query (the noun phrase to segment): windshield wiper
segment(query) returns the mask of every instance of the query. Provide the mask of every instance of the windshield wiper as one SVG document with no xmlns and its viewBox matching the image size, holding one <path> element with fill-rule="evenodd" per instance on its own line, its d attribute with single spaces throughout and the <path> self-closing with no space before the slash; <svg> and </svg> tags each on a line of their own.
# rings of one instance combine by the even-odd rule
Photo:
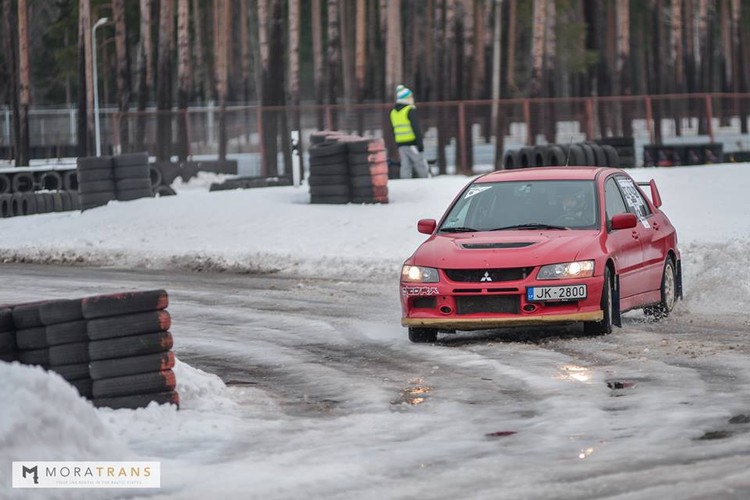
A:
<svg viewBox="0 0 750 500">
<path fill-rule="evenodd" d="M 473 228 L 467 227 L 448 227 L 446 228 L 442 228 L 441 227 L 440 232 L 476 232 L 477 230 Z"/>
<path fill-rule="evenodd" d="M 489 230 L 492 231 L 497 231 L 517 229 L 552 229 L 565 230 L 569 229 L 568 227 L 555 225 L 536 223 L 526 223 L 524 224 L 520 224 L 500 227 Z"/>
</svg>

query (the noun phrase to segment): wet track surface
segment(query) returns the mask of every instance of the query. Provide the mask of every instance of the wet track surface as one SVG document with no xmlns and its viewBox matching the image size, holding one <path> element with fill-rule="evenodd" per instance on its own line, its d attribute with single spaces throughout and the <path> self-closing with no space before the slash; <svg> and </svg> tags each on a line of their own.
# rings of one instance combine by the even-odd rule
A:
<svg viewBox="0 0 750 500">
<path fill-rule="evenodd" d="M 264 392 L 284 418 L 318 430 L 352 419 L 374 422 L 374 428 L 388 428 L 391 416 L 411 418 L 380 437 L 367 440 L 343 433 L 332 440 L 373 453 L 383 462 L 377 473 L 389 478 L 388 485 L 373 479 L 333 486 L 325 483 L 307 491 L 313 496 L 342 498 L 365 494 L 373 498 L 421 494 L 435 499 L 474 496 L 484 498 L 654 498 L 746 498 L 750 491 L 750 340 L 750 320 L 741 314 L 716 316 L 691 314 L 682 302 L 668 320 L 654 324 L 636 312 L 626 314 L 623 327 L 604 337 L 584 336 L 580 327 L 487 331 L 442 335 L 435 345 L 411 345 L 399 323 L 398 290 L 395 279 L 363 282 L 273 276 L 109 270 L 72 267 L 5 265 L 0 267 L 0 303 L 76 297 L 128 290 L 163 288 L 169 292 L 176 356 L 190 365 L 218 375 L 233 392 L 246 388 Z M 405 443 L 417 448 L 431 443 L 435 450 L 400 454 Z M 454 477 L 431 483 L 429 477 L 448 474 Z M 580 466 L 591 453 L 601 461 Z"/>
</svg>

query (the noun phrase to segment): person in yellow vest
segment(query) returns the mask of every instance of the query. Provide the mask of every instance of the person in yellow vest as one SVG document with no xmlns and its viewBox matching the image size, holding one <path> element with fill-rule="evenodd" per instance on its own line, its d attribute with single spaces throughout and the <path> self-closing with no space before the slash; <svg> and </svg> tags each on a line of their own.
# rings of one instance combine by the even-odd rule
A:
<svg viewBox="0 0 750 500">
<path fill-rule="evenodd" d="M 423 142 L 412 91 L 404 86 L 398 85 L 396 91 L 396 102 L 390 113 L 390 118 L 395 140 L 397 144 L 401 162 L 400 171 L 400 178 L 405 179 L 412 178 L 414 173 L 417 177 L 425 178 L 429 176 L 428 164 L 423 155 Z"/>
</svg>

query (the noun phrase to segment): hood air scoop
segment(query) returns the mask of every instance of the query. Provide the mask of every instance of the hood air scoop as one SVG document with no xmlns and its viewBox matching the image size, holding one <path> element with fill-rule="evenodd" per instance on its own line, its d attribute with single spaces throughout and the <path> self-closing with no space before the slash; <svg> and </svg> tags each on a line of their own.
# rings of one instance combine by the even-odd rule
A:
<svg viewBox="0 0 750 500">
<path fill-rule="evenodd" d="M 498 249 L 517 248 L 521 248 L 529 246 L 533 244 L 533 242 L 492 242 L 490 243 L 470 243 L 462 244 L 462 247 L 466 249 Z"/>
</svg>

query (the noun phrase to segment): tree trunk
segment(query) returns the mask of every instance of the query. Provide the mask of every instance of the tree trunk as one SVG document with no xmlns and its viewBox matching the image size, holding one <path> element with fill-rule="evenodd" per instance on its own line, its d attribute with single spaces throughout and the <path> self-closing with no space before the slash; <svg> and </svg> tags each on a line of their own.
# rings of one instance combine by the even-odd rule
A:
<svg viewBox="0 0 750 500">
<path fill-rule="evenodd" d="M 325 81 L 323 47 L 321 9 L 321 0 L 312 0 L 311 13 L 314 76 L 315 101 L 316 105 L 322 106 L 324 102 L 325 88 Z M 320 131 L 325 128 L 325 119 L 322 107 L 319 107 L 317 117 L 317 127 Z"/>
<path fill-rule="evenodd" d="M 18 63 L 17 58 L 18 52 L 18 48 L 15 42 L 17 39 L 17 28 L 16 17 L 17 13 L 11 7 L 11 0 L 2 0 L 3 15 L 2 26 L 3 48 L 8 68 L 9 77 L 8 86 L 8 98 L 13 118 L 12 127 L 12 140 L 13 150 L 11 156 L 15 160 L 15 165 L 19 165 L 18 158 L 18 153 L 21 148 L 19 143 L 20 135 L 20 119 L 19 104 L 18 81 Z"/>
<path fill-rule="evenodd" d="M 86 132 L 80 140 L 84 140 L 86 145 L 86 155 L 90 154 L 92 145 L 94 140 L 94 96 L 93 87 L 92 48 L 92 29 L 90 15 L 90 5 L 89 0 L 80 0 L 79 9 L 81 36 L 83 40 L 84 60 L 84 66 L 86 86 L 85 87 L 86 97 L 84 110 L 86 114 L 85 125 L 86 123 Z"/>
<path fill-rule="evenodd" d="M 128 121 L 126 117 L 128 111 L 131 96 L 130 79 L 130 73 L 125 16 L 124 0 L 112 0 L 112 13 L 114 22 L 115 32 L 116 66 L 116 79 L 118 102 L 118 114 L 117 121 L 119 134 L 117 138 L 118 142 L 117 147 L 118 152 L 127 152 L 129 149 L 129 134 Z"/>
<path fill-rule="evenodd" d="M 343 97 L 346 104 L 354 103 L 355 97 L 356 81 L 354 67 L 355 35 L 354 30 L 356 26 L 352 23 L 348 22 L 353 12 L 351 8 L 357 8 L 355 3 L 344 1 L 339 3 L 339 27 L 341 54 L 341 67 L 343 90 Z"/>
<path fill-rule="evenodd" d="M 192 73 L 192 87 L 194 94 L 198 99 L 203 101 L 208 100 L 208 91 L 210 84 L 207 80 L 207 72 L 203 43 L 204 36 L 203 21 L 204 16 L 201 13 L 198 0 L 191 0 L 191 7 L 193 18 L 193 31 L 192 52 L 194 55 L 194 65 Z"/>
<path fill-rule="evenodd" d="M 386 76 L 385 95 L 387 100 L 390 98 L 395 100 L 395 90 L 397 85 L 404 83 L 403 78 L 402 55 L 402 36 L 400 11 L 401 5 L 401 0 L 390 0 L 387 4 L 387 26 L 386 49 Z"/>
<path fill-rule="evenodd" d="M 515 68 L 516 46 L 517 0 L 508 0 L 509 2 L 508 24 L 507 63 L 506 79 L 508 91 L 511 94 L 517 93 L 517 89 L 515 81 Z"/>
<path fill-rule="evenodd" d="M 190 153 L 190 138 L 188 132 L 189 127 L 188 104 L 189 99 L 191 82 L 189 32 L 189 0 L 178 0 L 178 86 L 178 94 L 177 98 L 178 104 L 178 157 L 180 161 L 185 161 Z"/>
<path fill-rule="evenodd" d="M 555 0 L 547 0 L 546 13 L 545 40 L 543 76 L 542 78 L 544 90 L 543 91 L 544 95 L 548 97 L 556 97 L 556 90 L 558 87 L 558 79 L 556 73 L 557 47 L 556 29 L 557 20 Z M 541 107 L 544 109 L 543 118 L 543 129 L 547 143 L 556 143 L 556 130 L 557 116 L 555 103 L 550 101 L 548 105 Z"/>
<path fill-rule="evenodd" d="M 446 26 L 446 0 L 435 0 L 434 7 L 434 35 L 433 37 L 434 49 L 432 56 L 434 60 L 433 66 L 435 70 L 435 100 L 440 101 L 446 99 L 447 92 L 446 85 L 447 81 L 445 77 L 447 71 L 447 67 L 445 54 L 446 48 L 445 42 Z M 446 126 L 448 113 L 442 105 L 437 111 L 438 115 L 438 136 L 437 159 L 438 168 L 441 175 L 447 173 L 447 159 L 445 149 L 449 139 Z"/>
<path fill-rule="evenodd" d="M 339 14 L 339 0 L 327 0 L 327 32 L 328 36 L 327 47 L 328 64 L 327 79 L 327 102 L 330 104 L 336 104 L 341 75 L 341 46 Z M 338 125 L 337 112 L 331 112 L 333 129 L 338 129 Z"/>
<path fill-rule="evenodd" d="M 616 93 L 627 96 L 631 95 L 632 91 L 631 87 L 630 70 L 630 0 L 618 0 L 616 6 L 617 10 L 616 17 L 617 33 L 616 31 L 617 43 L 616 82 Z M 631 104 L 627 102 L 622 108 L 620 115 L 622 118 L 621 127 L 623 135 L 628 137 L 632 136 L 632 118 L 633 116 Z"/>
<path fill-rule="evenodd" d="M 494 19 L 492 45 L 492 72 L 491 97 L 493 102 L 491 115 L 492 127 L 492 134 L 495 139 L 494 169 L 498 170 L 503 168 L 502 162 L 502 158 L 504 154 L 504 147 L 505 127 L 504 110 L 500 109 L 498 101 L 502 96 L 500 79 L 502 63 L 502 22 L 503 0 L 494 0 Z"/>
<path fill-rule="evenodd" d="M 542 97 L 544 70 L 545 41 L 547 18 L 547 0 L 534 0 L 533 7 L 533 35 L 531 59 L 532 59 L 532 65 L 531 78 L 529 88 L 529 97 L 534 98 Z M 532 110 L 527 141 L 528 146 L 536 143 L 536 138 L 541 130 L 541 124 L 543 117 L 541 111 L 541 106 L 535 106 Z"/>
<path fill-rule="evenodd" d="M 135 142 L 137 150 L 142 151 L 148 148 L 145 142 L 145 135 L 147 127 L 147 120 L 146 109 L 153 86 L 153 72 L 152 68 L 153 54 L 153 47 L 151 34 L 152 24 L 152 0 L 140 0 L 140 37 L 138 55 L 138 110 Z"/>
<path fill-rule="evenodd" d="M 19 58 L 19 103 L 20 121 L 19 126 L 20 134 L 18 142 L 18 150 L 16 160 L 16 166 L 23 165 L 29 165 L 30 155 L 29 112 L 31 97 L 30 79 L 29 32 L 28 5 L 27 0 L 18 0 L 18 26 L 19 48 L 18 54 Z"/>
<path fill-rule="evenodd" d="M 174 15 L 173 0 L 160 0 L 159 21 L 158 64 L 157 99 L 158 116 L 157 121 L 157 158 L 162 161 L 169 161 L 172 154 L 172 41 L 174 33 Z"/>
<path fill-rule="evenodd" d="M 292 105 L 292 128 L 297 132 L 298 136 L 296 147 L 296 153 L 298 158 L 300 179 L 304 178 L 304 152 L 302 136 L 302 128 L 300 106 L 299 63 L 299 58 L 300 28 L 301 24 L 300 13 L 300 0 L 289 0 L 288 22 L 289 26 L 289 75 L 288 80 L 290 104 Z"/>
<path fill-rule="evenodd" d="M 216 91 L 219 102 L 219 127 L 218 150 L 219 160 L 225 160 L 227 151 L 226 109 L 228 88 L 228 70 L 229 42 L 231 39 L 231 4 L 230 0 L 216 0 L 214 25 L 217 27 L 214 33 L 216 49 L 215 54 Z"/>
<path fill-rule="evenodd" d="M 366 38 L 367 34 L 366 29 L 366 0 L 356 0 L 355 25 L 355 86 L 356 102 L 360 104 L 364 102 L 365 92 L 365 85 L 367 73 Z M 364 111 L 359 109 L 357 129 L 359 134 L 364 134 Z"/>
</svg>

